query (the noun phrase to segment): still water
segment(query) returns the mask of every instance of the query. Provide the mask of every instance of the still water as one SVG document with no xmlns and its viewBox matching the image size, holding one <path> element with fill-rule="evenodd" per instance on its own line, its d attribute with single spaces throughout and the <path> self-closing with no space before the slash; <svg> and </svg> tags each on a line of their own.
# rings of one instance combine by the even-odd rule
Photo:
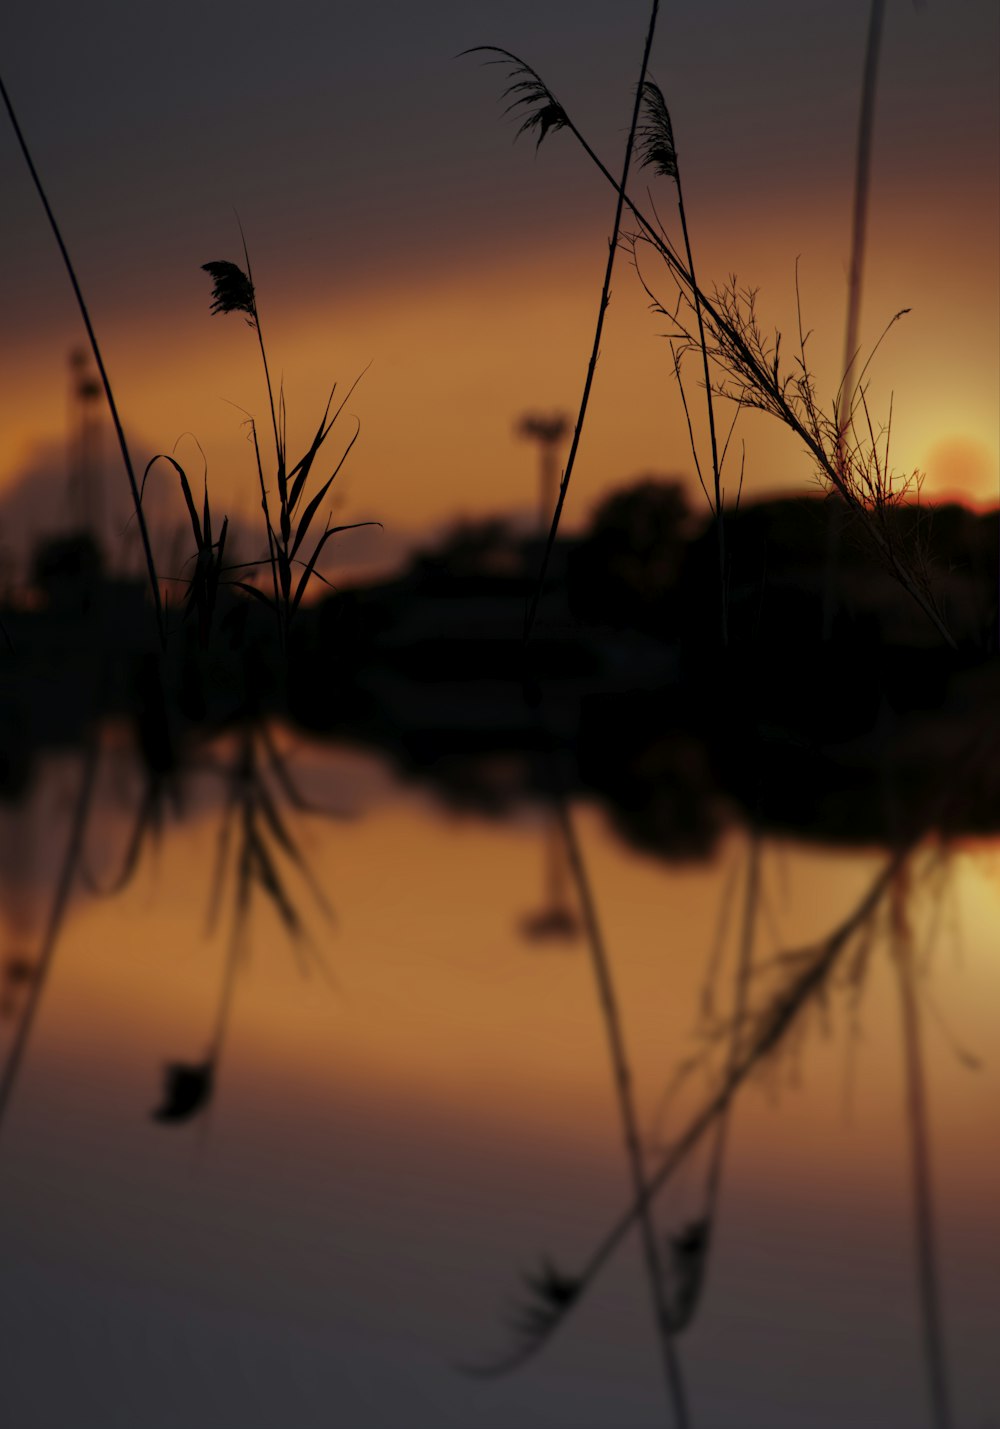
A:
<svg viewBox="0 0 1000 1429">
<path fill-rule="evenodd" d="M 368 754 L 282 735 L 291 768 L 310 799 L 335 814 L 289 814 L 299 846 L 333 911 L 328 918 L 292 865 L 287 873 L 306 932 L 298 949 L 259 893 L 244 936 L 213 1100 L 204 1114 L 178 1126 L 154 1122 L 167 1062 L 200 1062 L 213 1034 L 233 924 L 233 887 L 224 887 L 214 931 L 206 933 L 222 809 L 211 769 L 189 779 L 182 811 L 165 806 L 162 836 L 144 842 L 133 878 L 110 898 L 87 891 L 122 865 L 136 805 L 138 777 L 108 739 L 80 877 L 0 1143 L 0 1402 L 11 1429 L 447 1429 L 639 1429 L 669 1423 L 638 1238 L 632 1233 L 544 1351 L 510 1376 L 482 1379 L 462 1369 L 501 1358 L 517 1341 L 510 1324 L 543 1257 L 572 1273 L 629 1203 L 630 1183 L 606 1033 L 586 939 L 526 937 L 552 907 L 577 915 L 550 811 L 527 801 L 497 817 L 454 811 Z M 882 917 L 868 955 L 845 960 L 784 1049 L 741 1087 L 731 1126 L 707 1282 L 696 1320 L 677 1342 L 695 1424 L 706 1429 L 915 1429 L 929 1423 L 916 1262 L 900 994 Z M 1000 1426 L 1000 1058 L 994 1041 L 1000 1000 L 1000 848 L 971 842 L 911 883 L 908 903 L 931 1134 L 940 1297 L 956 1425 Z M 572 810 L 610 957 L 648 1162 L 653 1165 L 715 1087 L 698 1055 L 724 1050 L 751 839 L 738 829 L 724 836 L 712 862 L 669 863 L 627 848 L 599 807 L 582 800 Z M 845 917 L 887 860 L 880 850 L 837 851 L 766 836 L 758 844 L 760 879 L 751 1001 L 786 967 L 775 955 L 816 944 Z M 81 760 L 66 754 L 47 763 L 26 804 L 0 811 L 6 948 L 30 950 L 40 936 L 67 835 Z M 700 1151 L 655 1202 L 662 1236 L 697 1215 L 707 1164 Z M 24 989 L 14 988 L 0 1035 L 9 1047 Z"/>
</svg>

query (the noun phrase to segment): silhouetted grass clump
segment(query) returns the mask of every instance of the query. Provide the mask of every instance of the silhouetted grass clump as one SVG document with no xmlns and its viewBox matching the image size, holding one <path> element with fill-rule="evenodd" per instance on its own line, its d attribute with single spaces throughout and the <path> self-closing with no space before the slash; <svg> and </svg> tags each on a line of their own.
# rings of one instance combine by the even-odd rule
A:
<svg viewBox="0 0 1000 1429">
<path fill-rule="evenodd" d="M 314 492 L 306 493 L 322 451 L 360 378 L 352 383 L 340 404 L 331 412 L 336 389 L 334 384 L 321 419 L 307 449 L 296 462 L 289 464 L 283 389 L 275 399 L 248 257 L 245 252 L 246 272 L 230 261 L 216 261 L 202 265 L 213 281 L 212 314 L 242 313 L 256 334 L 266 382 L 275 453 L 274 486 L 268 488 L 255 419 L 250 422 L 267 544 L 267 559 L 250 563 L 250 568 L 269 567 L 271 581 L 270 595 L 250 581 L 235 579 L 236 587 L 255 599 L 263 601 L 274 613 L 286 648 L 291 620 L 300 606 L 312 579 L 325 580 L 317 566 L 328 542 L 338 533 L 379 523 L 366 522 L 332 525 L 328 515 L 319 535 L 309 548 L 306 541 L 333 483 L 358 438 L 361 426 L 357 426 L 329 474 Z"/>
</svg>

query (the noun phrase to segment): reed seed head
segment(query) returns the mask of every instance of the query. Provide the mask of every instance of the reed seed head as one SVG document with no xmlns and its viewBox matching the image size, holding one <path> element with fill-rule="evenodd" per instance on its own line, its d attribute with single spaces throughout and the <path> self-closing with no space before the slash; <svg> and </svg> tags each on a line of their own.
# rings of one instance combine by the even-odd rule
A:
<svg viewBox="0 0 1000 1429">
<path fill-rule="evenodd" d="M 243 312 L 255 323 L 256 313 L 254 287 L 248 275 L 237 265 L 228 261 L 217 261 L 203 264 L 202 269 L 209 273 L 213 281 L 213 301 L 211 309 L 212 314 L 220 313 Z"/>
<path fill-rule="evenodd" d="M 514 113 L 522 120 L 514 137 L 537 130 L 536 150 L 549 133 L 567 127 L 569 122 L 567 114 L 537 73 L 521 62 L 517 62 L 510 72 L 511 83 L 504 92 L 504 98 L 511 100 L 504 113 Z"/>
<path fill-rule="evenodd" d="M 639 162 L 642 167 L 652 167 L 663 177 L 678 179 L 677 157 L 669 112 L 662 92 L 654 82 L 646 80 L 642 87 L 644 122 L 638 126 L 636 133 Z"/>
</svg>

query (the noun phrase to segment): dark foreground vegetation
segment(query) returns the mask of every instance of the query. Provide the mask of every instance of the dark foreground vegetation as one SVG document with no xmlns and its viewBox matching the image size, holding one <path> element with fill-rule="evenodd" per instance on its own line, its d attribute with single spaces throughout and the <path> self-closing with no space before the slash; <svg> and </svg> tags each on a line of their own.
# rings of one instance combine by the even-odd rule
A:
<svg viewBox="0 0 1000 1429">
<path fill-rule="evenodd" d="M 299 611 L 285 658 L 279 627 L 257 601 L 237 590 L 221 594 L 212 643 L 204 649 L 190 620 L 161 666 L 149 653 L 144 587 L 103 577 L 97 552 L 83 537 L 52 544 L 35 560 L 35 608 L 3 612 L 9 638 L 2 789 L 8 799 L 25 793 L 36 757 L 47 747 L 82 743 L 93 697 L 103 712 L 181 744 L 238 725 L 248 713 L 382 751 L 407 775 L 431 782 L 447 800 L 493 811 L 546 791 L 549 751 L 558 747 L 571 791 L 598 795 L 627 839 L 667 857 L 708 857 L 722 828 L 752 811 L 763 826 L 825 841 L 890 842 L 883 786 L 888 768 L 901 789 L 894 818 L 924 801 L 995 694 L 996 517 L 957 506 L 897 509 L 900 541 L 919 540 L 937 597 L 957 640 L 945 647 L 904 590 L 874 562 L 835 498 L 786 498 L 746 505 L 730 517 L 729 645 L 717 641 L 714 530 L 696 521 L 676 484 L 646 478 L 606 498 L 583 535 L 557 542 L 537 629 L 526 648 L 521 633 L 540 558 L 539 541 L 519 536 L 501 520 L 460 525 L 391 580 L 328 593 Z M 1000 812 L 990 781 L 978 781 L 975 796 L 949 815 L 966 832 L 996 830 Z M 523 699 L 528 674 L 544 679 L 544 722 Z M 841 536 L 831 557 L 833 523 Z"/>
</svg>

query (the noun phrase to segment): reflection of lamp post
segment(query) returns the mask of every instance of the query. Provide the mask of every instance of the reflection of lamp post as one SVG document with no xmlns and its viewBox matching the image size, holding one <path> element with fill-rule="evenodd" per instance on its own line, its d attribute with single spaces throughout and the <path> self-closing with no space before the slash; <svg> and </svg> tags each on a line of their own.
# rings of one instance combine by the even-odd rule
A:
<svg viewBox="0 0 1000 1429">
<path fill-rule="evenodd" d="M 101 384 L 89 369 L 87 353 L 81 349 L 73 349 L 69 359 L 71 379 L 68 443 L 69 493 L 69 507 L 76 530 L 88 533 L 100 547 L 102 543 L 100 529 L 103 519 L 100 464 L 100 403 L 103 395 Z"/>
<path fill-rule="evenodd" d="M 568 868 L 567 851 L 562 831 L 554 813 L 547 816 L 546 839 L 546 898 L 541 908 L 524 916 L 520 921 L 519 928 L 524 940 L 534 942 L 575 941 L 580 931 L 580 919 L 571 905 L 568 893 Z"/>
<path fill-rule="evenodd" d="M 34 964 L 24 955 L 15 951 L 7 954 L 0 976 L 0 1020 L 12 1019 L 17 1010 L 21 994 L 32 981 L 35 974 Z"/>
<path fill-rule="evenodd" d="M 559 445 L 570 431 L 570 420 L 564 413 L 554 413 L 547 416 L 534 413 L 526 413 L 518 421 L 515 430 L 519 438 L 538 442 L 540 453 L 539 527 L 542 536 L 547 532 L 554 512 L 557 478 L 557 453 Z"/>
</svg>

